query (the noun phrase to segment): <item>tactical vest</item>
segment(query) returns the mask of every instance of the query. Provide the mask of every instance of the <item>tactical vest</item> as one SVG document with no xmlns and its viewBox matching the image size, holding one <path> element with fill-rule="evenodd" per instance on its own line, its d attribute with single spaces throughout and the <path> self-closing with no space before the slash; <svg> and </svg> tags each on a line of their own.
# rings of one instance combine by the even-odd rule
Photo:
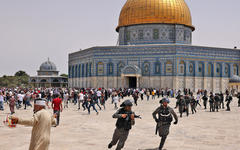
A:
<svg viewBox="0 0 240 150">
<path fill-rule="evenodd" d="M 127 114 L 129 115 L 125 118 L 118 118 L 117 122 L 116 123 L 116 127 L 119 129 L 123 128 L 125 130 L 130 130 L 132 127 L 130 114 L 131 116 L 132 112 L 126 112 L 123 107 L 119 112 L 119 114 Z"/>
<path fill-rule="evenodd" d="M 159 110 L 161 111 L 158 112 L 159 117 L 159 121 L 162 122 L 167 122 L 171 123 L 173 120 L 173 119 L 168 107 L 166 108 L 161 107 L 163 108 Z"/>
</svg>

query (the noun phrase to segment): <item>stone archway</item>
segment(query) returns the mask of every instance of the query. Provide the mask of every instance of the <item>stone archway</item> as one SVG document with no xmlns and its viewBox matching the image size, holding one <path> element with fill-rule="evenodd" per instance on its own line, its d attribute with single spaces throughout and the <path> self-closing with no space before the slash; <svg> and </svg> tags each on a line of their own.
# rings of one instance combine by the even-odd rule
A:
<svg viewBox="0 0 240 150">
<path fill-rule="evenodd" d="M 139 88 L 140 86 L 141 70 L 138 66 L 134 65 L 128 65 L 124 67 L 121 71 L 122 87 L 127 88 Z"/>
</svg>

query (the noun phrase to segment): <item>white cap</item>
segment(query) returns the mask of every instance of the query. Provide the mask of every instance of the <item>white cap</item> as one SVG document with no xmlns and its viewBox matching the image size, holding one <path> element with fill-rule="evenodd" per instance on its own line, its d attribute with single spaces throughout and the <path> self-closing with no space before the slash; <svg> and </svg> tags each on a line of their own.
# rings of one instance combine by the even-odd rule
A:
<svg viewBox="0 0 240 150">
<path fill-rule="evenodd" d="M 44 106 L 46 106 L 46 101 L 42 100 L 37 100 L 36 102 L 35 100 L 35 105 Z"/>
</svg>

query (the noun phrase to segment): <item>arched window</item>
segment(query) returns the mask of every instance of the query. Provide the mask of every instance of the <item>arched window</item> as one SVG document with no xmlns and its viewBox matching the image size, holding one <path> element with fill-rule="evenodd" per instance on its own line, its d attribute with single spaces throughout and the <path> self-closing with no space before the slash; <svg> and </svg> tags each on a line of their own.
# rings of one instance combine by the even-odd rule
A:
<svg viewBox="0 0 240 150">
<path fill-rule="evenodd" d="M 204 64 L 202 62 L 198 64 L 198 71 L 200 76 L 203 77 L 204 75 Z"/>
<path fill-rule="evenodd" d="M 155 65 L 155 74 L 161 74 L 161 63 L 160 62 L 156 62 Z"/>
<path fill-rule="evenodd" d="M 56 83 L 60 81 L 58 79 L 54 79 L 54 80 L 52 81 Z"/>
<path fill-rule="evenodd" d="M 36 80 L 34 79 L 32 79 L 31 82 L 36 82 Z"/>
<path fill-rule="evenodd" d="M 45 79 L 43 79 L 39 82 L 44 83 L 48 81 Z"/>
<path fill-rule="evenodd" d="M 71 73 L 73 79 L 74 77 L 74 66 L 72 66 L 72 72 Z"/>
<path fill-rule="evenodd" d="M 142 69 L 143 75 L 150 75 L 150 63 L 148 62 L 144 62 L 143 64 L 143 68 Z"/>
<path fill-rule="evenodd" d="M 113 63 L 109 62 L 111 63 L 108 63 L 107 67 L 109 68 L 107 68 L 108 74 L 109 75 L 113 75 Z"/>
<path fill-rule="evenodd" d="M 235 64 L 233 66 L 233 75 L 238 75 L 238 66 L 239 65 Z"/>
<path fill-rule="evenodd" d="M 172 74 L 173 72 L 173 65 L 171 61 L 167 61 L 166 64 L 166 70 L 165 68 L 166 74 Z"/>
<path fill-rule="evenodd" d="M 121 72 L 125 65 L 123 62 L 119 62 L 118 65 L 118 76 L 121 75 Z"/>
<path fill-rule="evenodd" d="M 191 62 L 189 65 L 189 71 L 190 75 L 193 75 L 194 77 L 195 73 L 195 66 L 194 62 Z"/>
<path fill-rule="evenodd" d="M 88 73 L 89 69 L 88 67 L 89 67 L 87 62 L 86 67 L 86 77 L 88 77 Z"/>
<path fill-rule="evenodd" d="M 69 66 L 68 75 L 69 78 L 72 78 L 71 67 L 72 66 Z"/>
<path fill-rule="evenodd" d="M 225 67 L 224 72 L 226 77 L 230 77 L 230 65 L 229 64 L 225 64 Z"/>
<path fill-rule="evenodd" d="M 80 79 L 81 75 L 81 64 L 79 64 L 78 69 L 78 76 Z"/>
<path fill-rule="evenodd" d="M 85 68 L 83 67 L 86 65 L 82 64 L 82 77 L 84 77 Z"/>
<path fill-rule="evenodd" d="M 78 66 L 76 64 L 75 69 L 75 78 L 79 77 L 78 76 Z"/>
<path fill-rule="evenodd" d="M 92 70 L 92 63 L 89 63 L 89 76 L 91 76 Z"/>
<path fill-rule="evenodd" d="M 222 65 L 218 63 L 217 62 L 216 69 L 216 75 L 220 77 L 222 74 Z"/>
<path fill-rule="evenodd" d="M 209 77 L 213 77 L 213 66 L 210 62 L 208 65 L 208 75 Z"/>
<path fill-rule="evenodd" d="M 103 62 L 98 62 L 97 67 L 97 75 L 104 75 L 104 66 Z"/>
<path fill-rule="evenodd" d="M 153 29 L 153 39 L 155 40 L 159 39 L 159 29 Z"/>
<path fill-rule="evenodd" d="M 185 69 L 186 71 L 185 66 L 185 62 L 184 61 L 180 61 L 179 66 L 179 70 L 180 68 L 179 72 L 180 74 L 185 75 Z"/>
</svg>

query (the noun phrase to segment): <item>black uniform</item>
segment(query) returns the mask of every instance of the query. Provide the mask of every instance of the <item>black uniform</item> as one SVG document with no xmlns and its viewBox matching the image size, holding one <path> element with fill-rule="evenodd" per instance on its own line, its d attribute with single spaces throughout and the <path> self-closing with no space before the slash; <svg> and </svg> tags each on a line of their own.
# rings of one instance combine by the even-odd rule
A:
<svg viewBox="0 0 240 150">
<path fill-rule="evenodd" d="M 240 94 L 239 92 L 237 96 L 238 100 L 238 107 L 240 107 Z"/>
<path fill-rule="evenodd" d="M 188 117 L 189 113 L 189 108 L 190 102 L 190 98 L 187 94 L 184 98 L 185 102 L 185 108 L 186 114 Z"/>
<path fill-rule="evenodd" d="M 185 101 L 183 96 L 180 96 L 179 100 L 178 101 L 178 105 L 179 109 L 180 117 L 182 117 L 182 114 L 184 110 L 185 106 Z"/>
<path fill-rule="evenodd" d="M 216 94 L 214 98 L 215 102 L 214 100 L 214 107 L 216 110 L 218 112 L 220 100 L 220 98 L 219 94 Z"/>
<path fill-rule="evenodd" d="M 208 99 L 207 95 L 205 95 L 202 97 L 203 101 L 204 109 L 207 109 L 207 105 Z"/>
<path fill-rule="evenodd" d="M 196 104 L 197 102 L 193 96 L 192 96 L 190 100 L 190 104 L 192 113 L 193 114 L 197 112 L 196 109 Z"/>
<path fill-rule="evenodd" d="M 169 129 L 172 121 L 173 120 L 172 116 L 172 114 L 175 120 L 174 124 L 177 124 L 178 120 L 178 118 L 176 114 L 173 109 L 167 106 L 168 107 L 165 107 L 162 105 L 156 109 L 153 113 L 153 117 L 157 123 L 156 133 L 156 135 L 158 131 L 160 138 L 161 136 L 161 141 L 159 146 L 159 150 L 162 150 L 163 147 L 167 137 L 169 133 Z M 158 118 L 157 116 L 158 114 Z"/>
<path fill-rule="evenodd" d="M 118 143 L 116 150 L 121 150 L 123 148 L 126 141 L 128 137 L 129 133 L 129 132 L 134 124 L 135 124 L 135 121 L 131 119 L 131 116 L 132 114 L 135 115 L 134 112 L 130 111 L 126 111 L 124 107 L 125 106 L 132 106 L 132 104 L 131 102 L 127 100 L 128 101 L 122 102 L 124 103 L 120 106 L 124 108 L 122 108 L 117 111 L 112 117 L 115 118 L 117 118 L 116 126 L 111 143 L 108 146 L 108 148 L 110 148 Z M 122 114 L 127 114 L 127 116 L 126 118 L 122 118 Z"/>
<path fill-rule="evenodd" d="M 220 104 L 220 108 L 224 109 L 224 97 L 222 92 L 221 91 L 219 95 L 220 97 L 220 103 L 219 106 Z"/>
<path fill-rule="evenodd" d="M 210 112 L 214 112 L 215 111 L 214 104 L 214 98 L 213 94 L 211 94 L 209 99 L 210 107 Z"/>
<path fill-rule="evenodd" d="M 226 107 L 227 105 L 227 110 L 225 111 L 230 111 L 230 104 L 232 100 L 232 96 L 228 94 L 227 95 L 225 101 L 227 102 Z"/>
</svg>

